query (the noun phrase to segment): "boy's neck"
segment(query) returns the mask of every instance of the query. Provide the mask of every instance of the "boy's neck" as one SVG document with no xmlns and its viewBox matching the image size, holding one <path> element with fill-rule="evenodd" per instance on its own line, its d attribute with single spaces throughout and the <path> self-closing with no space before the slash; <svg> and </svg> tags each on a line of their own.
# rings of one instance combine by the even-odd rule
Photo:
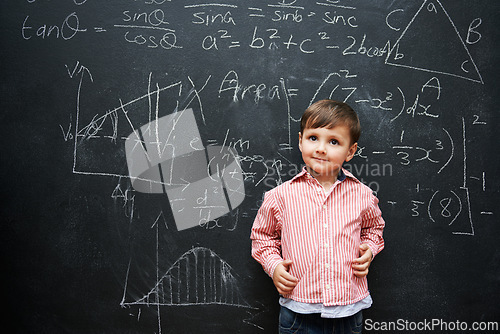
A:
<svg viewBox="0 0 500 334">
<path fill-rule="evenodd" d="M 324 176 L 320 174 L 317 173 L 309 167 L 307 165 L 306 169 L 310 175 L 316 179 L 325 190 L 329 190 L 337 180 L 340 169 L 334 175 L 328 176 Z"/>
</svg>

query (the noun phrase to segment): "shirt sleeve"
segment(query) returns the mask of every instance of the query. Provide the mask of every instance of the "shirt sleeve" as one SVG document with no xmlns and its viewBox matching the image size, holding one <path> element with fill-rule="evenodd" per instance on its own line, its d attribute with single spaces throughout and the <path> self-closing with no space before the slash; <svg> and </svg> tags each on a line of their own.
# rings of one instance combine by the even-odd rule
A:
<svg viewBox="0 0 500 334">
<path fill-rule="evenodd" d="M 361 243 L 367 244 L 372 251 L 373 257 L 381 251 L 384 247 L 383 230 L 385 226 L 385 221 L 383 220 L 381 211 L 378 205 L 378 199 L 372 195 L 372 202 L 368 209 L 364 213 L 362 218 L 361 231 Z"/>
<path fill-rule="evenodd" d="M 279 263 L 283 261 L 281 254 L 281 228 L 278 210 L 272 192 L 266 192 L 263 203 L 258 211 L 257 215 L 253 224 L 251 235 L 252 245 L 252 257 L 260 263 L 267 274 L 272 277 L 275 269 Z"/>
</svg>

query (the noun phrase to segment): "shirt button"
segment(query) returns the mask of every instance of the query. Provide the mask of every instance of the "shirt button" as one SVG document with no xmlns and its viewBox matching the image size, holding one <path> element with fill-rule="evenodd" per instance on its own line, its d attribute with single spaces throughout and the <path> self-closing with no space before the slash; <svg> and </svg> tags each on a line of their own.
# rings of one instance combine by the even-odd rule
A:
<svg viewBox="0 0 500 334">
<path fill-rule="evenodd" d="M 323 205 L 323 209 L 326 209 L 328 207 L 325 205 Z"/>
<path fill-rule="evenodd" d="M 328 290 L 330 289 L 330 285 L 328 284 L 324 287 Z"/>
<path fill-rule="evenodd" d="M 328 224 L 325 223 L 323 226 L 325 227 L 323 228 L 328 228 Z"/>
<path fill-rule="evenodd" d="M 328 243 L 325 243 L 324 246 L 326 249 L 328 247 Z"/>
<path fill-rule="evenodd" d="M 325 268 L 329 269 L 328 268 L 330 267 L 329 263 L 325 263 Z"/>
</svg>

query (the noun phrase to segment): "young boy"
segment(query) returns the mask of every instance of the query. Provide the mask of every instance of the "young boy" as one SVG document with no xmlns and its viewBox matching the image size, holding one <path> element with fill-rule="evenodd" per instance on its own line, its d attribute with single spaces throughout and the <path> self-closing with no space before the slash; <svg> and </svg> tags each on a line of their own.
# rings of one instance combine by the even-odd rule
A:
<svg viewBox="0 0 500 334">
<path fill-rule="evenodd" d="M 360 124 L 356 113 L 347 104 L 330 100 L 321 100 L 311 105 L 302 116 L 299 137 L 299 148 L 306 166 L 292 179 L 267 192 L 252 227 L 252 255 L 263 267 L 265 271 L 272 278 L 280 297 L 281 310 L 279 320 L 280 333 L 360 333 L 362 329 L 362 310 L 370 307 L 372 302 L 367 285 L 368 268 L 374 256 L 384 248 L 383 234 L 384 224 L 376 198 L 369 187 L 365 186 L 346 170 L 341 167 L 343 163 L 351 160 L 355 154 L 360 133 Z"/>
</svg>

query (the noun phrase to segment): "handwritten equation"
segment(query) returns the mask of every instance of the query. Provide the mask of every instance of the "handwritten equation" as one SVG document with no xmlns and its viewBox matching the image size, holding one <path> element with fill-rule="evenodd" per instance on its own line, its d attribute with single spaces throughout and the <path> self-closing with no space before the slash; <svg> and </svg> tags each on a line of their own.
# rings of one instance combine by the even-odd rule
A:
<svg viewBox="0 0 500 334">
<path fill-rule="evenodd" d="M 82 22 L 76 10 L 61 18 L 61 22 L 40 22 L 35 15 L 26 15 L 21 27 L 21 34 L 24 39 L 51 39 L 70 40 L 81 34 L 123 32 L 123 42 L 147 49 L 177 50 L 182 51 L 197 49 L 218 53 L 243 48 L 251 50 L 262 49 L 313 55 L 319 53 L 334 56 L 362 56 L 375 59 L 384 59 L 385 64 L 422 71 L 443 74 L 482 83 L 483 79 L 467 47 L 480 42 L 482 36 L 479 30 L 482 23 L 481 17 L 469 22 L 466 38 L 462 38 L 454 22 L 440 1 L 423 0 L 416 12 L 407 25 L 401 24 L 401 18 L 408 14 L 404 8 L 397 8 L 387 12 L 380 28 L 400 34 L 395 41 L 390 39 L 380 41 L 362 26 L 362 20 L 357 17 L 358 8 L 349 1 L 328 1 L 300 4 L 295 0 L 282 0 L 257 7 L 226 3 L 185 4 L 180 14 L 171 1 L 143 1 L 141 9 L 125 9 L 118 13 L 115 19 L 121 23 L 93 25 L 89 22 Z M 450 42 L 460 49 L 461 54 L 457 61 L 448 63 L 445 67 L 437 67 L 428 61 L 430 51 L 437 56 L 447 52 L 443 45 L 449 48 Z M 425 36 L 429 33 L 423 29 L 430 22 L 440 24 L 439 34 L 426 43 L 431 45 L 423 57 L 412 36 Z M 87 1 L 74 1 L 77 9 Z M 316 31 L 302 28 L 306 25 L 316 27 Z M 137 0 L 129 4 L 137 6 Z"/>
<path fill-rule="evenodd" d="M 190 75 L 184 79 L 161 86 L 152 82 L 154 73 L 150 73 L 148 87 L 143 87 L 147 92 L 127 102 L 120 100 L 117 107 L 101 114 L 87 115 L 78 112 L 75 121 L 65 126 L 59 125 L 64 140 L 75 140 L 74 172 L 80 174 L 112 176 L 125 179 L 130 175 L 111 170 L 109 165 L 98 166 L 92 161 L 93 171 L 80 156 L 88 155 L 94 141 L 105 140 L 112 150 L 120 149 L 116 142 L 127 141 L 126 133 L 135 130 L 130 114 L 141 105 L 150 112 L 142 114 L 143 122 L 159 116 L 158 107 L 162 100 L 172 101 L 171 110 L 163 111 L 166 115 L 180 107 L 180 101 L 185 101 L 184 109 L 194 107 L 205 122 L 212 116 L 205 101 L 215 98 L 226 103 L 247 102 L 257 104 L 274 101 L 282 105 L 281 122 L 287 125 L 287 141 L 279 143 L 278 157 L 253 151 L 254 138 L 241 138 L 229 128 L 225 132 L 223 140 L 206 138 L 207 146 L 223 145 L 237 152 L 237 160 L 244 181 L 256 187 L 263 185 L 270 188 L 280 184 L 283 180 L 299 171 L 286 156 L 287 152 L 294 149 L 292 136 L 299 120 L 293 116 L 291 103 L 312 90 L 302 90 L 300 81 L 295 85 L 285 84 L 283 79 L 271 85 L 262 83 L 241 84 L 246 81 L 236 70 L 228 70 L 224 76 L 219 75 L 219 82 L 210 74 L 196 85 Z M 437 108 L 444 88 L 437 77 L 431 77 L 413 92 L 407 92 L 398 86 L 380 98 L 374 97 L 367 99 L 362 95 L 374 95 L 360 87 L 358 74 L 346 68 L 328 74 L 312 92 L 307 99 L 313 101 L 317 96 L 342 97 L 345 101 L 371 113 L 382 113 L 389 124 L 397 123 L 403 126 L 398 135 L 388 146 L 380 147 L 358 146 L 356 163 L 343 166 L 363 180 L 391 176 L 398 170 L 408 170 L 414 166 L 431 171 L 437 175 L 445 174 L 453 161 L 459 159 L 466 165 L 466 126 L 480 127 L 487 124 L 476 115 L 462 120 L 462 132 L 448 127 L 442 127 L 429 138 L 420 139 L 415 144 L 415 132 L 410 128 L 405 128 L 408 120 L 414 119 L 438 124 L 441 108 Z M 80 73 L 80 85 L 86 77 L 91 84 L 93 77 L 88 69 L 78 62 L 72 66 L 67 66 L 69 77 L 75 78 L 76 72 Z M 417 200 L 409 212 L 410 216 L 417 216 L 416 207 L 425 204 Z M 377 193 L 380 189 L 380 182 L 369 181 L 368 185 Z M 468 179 L 466 168 L 463 166 L 463 175 L 460 179 Z M 384 161 L 384 164 L 368 163 L 373 160 Z M 468 183 L 464 182 L 457 188 L 466 188 Z M 460 200 L 462 208 L 468 201 Z M 411 103 L 407 102 L 407 95 L 411 96 Z M 435 220 L 434 216 L 429 213 L 429 219 Z M 389 200 L 392 206 L 397 202 Z"/>
</svg>

